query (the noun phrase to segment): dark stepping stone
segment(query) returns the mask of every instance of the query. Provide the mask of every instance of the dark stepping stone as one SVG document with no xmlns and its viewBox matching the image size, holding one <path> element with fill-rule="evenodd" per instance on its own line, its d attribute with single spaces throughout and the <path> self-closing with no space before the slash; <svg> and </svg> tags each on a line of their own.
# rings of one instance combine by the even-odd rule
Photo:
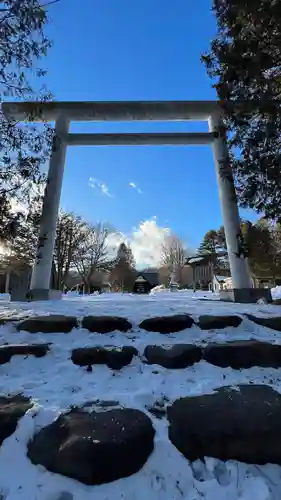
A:
<svg viewBox="0 0 281 500">
<path fill-rule="evenodd" d="M 245 315 L 250 319 L 250 320 L 259 325 L 262 326 L 278 331 L 281 331 L 281 317 L 274 317 L 264 318 L 256 317 L 252 315 L 248 314 Z"/>
<path fill-rule="evenodd" d="M 40 430 L 28 445 L 28 456 L 34 465 L 41 464 L 48 470 L 77 480 L 88 485 L 97 485 L 110 482 L 122 478 L 127 477 L 139 471 L 143 466 L 154 449 L 154 436 L 155 432 L 150 418 L 139 410 L 131 409 L 116 409 L 107 411 L 87 413 L 75 408 L 70 413 L 62 415 L 50 425 Z"/>
<path fill-rule="evenodd" d="M 225 316 L 224 316 L 203 315 L 199 317 L 198 325 L 202 330 L 221 329 L 228 327 L 237 327 L 241 324 L 242 320 L 243 319 L 235 315 Z"/>
<path fill-rule="evenodd" d="M 230 367 L 234 369 L 246 369 L 256 366 L 277 368 L 281 367 L 281 345 L 274 345 L 269 343 L 252 340 L 247 341 L 236 341 L 224 343 L 210 344 L 203 350 L 203 359 L 212 364 L 221 367 Z"/>
<path fill-rule="evenodd" d="M 4 345 L 0 346 L 0 365 L 9 362 L 12 356 L 17 355 L 32 355 L 36 357 L 42 357 L 46 355 L 49 349 L 49 344 L 13 344 L 11 345 Z"/>
<path fill-rule="evenodd" d="M 83 318 L 82 327 L 89 330 L 91 332 L 104 333 L 108 333 L 117 330 L 124 332 L 126 332 L 132 328 L 132 324 L 125 318 L 121 317 L 105 316 L 87 316 Z"/>
<path fill-rule="evenodd" d="M 176 344 L 172 346 L 165 346 L 149 345 L 145 347 L 144 354 L 147 360 L 148 364 L 157 364 L 162 366 L 166 368 L 175 369 L 180 369 L 188 367 L 201 360 L 202 356 L 201 348 L 195 345 L 189 344 Z"/>
<path fill-rule="evenodd" d="M 32 333 L 68 333 L 74 328 L 78 328 L 78 323 L 76 317 L 67 316 L 59 315 L 50 315 L 48 316 L 42 316 L 32 317 L 23 321 L 17 325 L 17 330 L 23 330 Z"/>
<path fill-rule="evenodd" d="M 146 331 L 150 331 L 157 332 L 165 334 L 177 332 L 181 331 L 187 328 L 191 328 L 194 323 L 193 318 L 187 315 L 183 314 L 184 315 L 177 315 L 158 317 L 154 317 L 143 320 L 140 324 L 139 327 L 146 330 Z"/>
<path fill-rule="evenodd" d="M 222 460 L 234 460 L 254 464 L 261 464 L 272 463 L 281 465 L 281 449 L 280 445 L 281 433 L 281 395 L 266 385 L 241 385 L 236 388 L 224 387 L 213 394 L 194 397 L 186 397 L 175 401 L 167 410 L 169 423 L 169 437 L 178 450 L 188 459 L 192 461 L 206 457 L 213 457 Z"/>
<path fill-rule="evenodd" d="M 15 432 L 19 419 L 23 417 L 24 415 L 32 406 L 30 399 L 21 395 L 17 395 L 12 397 L 0 397 L 0 447 L 4 440 Z"/>
<path fill-rule="evenodd" d="M 279 305 L 280 307 L 281 303 L 281 298 L 277 299 L 276 299 L 272 301 L 272 304 L 275 305 Z"/>
<path fill-rule="evenodd" d="M 138 352 L 136 348 L 129 346 L 125 346 L 120 348 L 111 346 L 107 346 L 105 347 L 92 347 L 78 348 L 73 350 L 71 358 L 73 363 L 80 366 L 87 366 L 97 364 L 106 364 L 109 368 L 116 369 L 120 369 L 125 366 L 131 363 L 133 356 L 137 356 Z"/>
<path fill-rule="evenodd" d="M 7 317 L 1 317 L 0 320 L 0 326 L 3 325 L 7 324 L 8 323 L 15 323 L 23 320 L 23 318 L 9 316 Z"/>
<path fill-rule="evenodd" d="M 102 400 L 96 399 L 98 400 L 88 401 L 84 404 L 83 404 L 82 408 L 90 408 L 94 406 L 108 409 L 114 407 L 120 407 L 120 405 L 119 401 L 115 400 L 110 400 L 104 401 L 106 400 Z"/>
</svg>

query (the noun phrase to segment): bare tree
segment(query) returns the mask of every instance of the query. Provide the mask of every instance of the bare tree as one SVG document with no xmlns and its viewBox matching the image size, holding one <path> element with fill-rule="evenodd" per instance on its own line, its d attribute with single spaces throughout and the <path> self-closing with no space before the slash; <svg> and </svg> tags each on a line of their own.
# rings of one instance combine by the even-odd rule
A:
<svg viewBox="0 0 281 500">
<path fill-rule="evenodd" d="M 80 217 L 72 213 L 68 213 L 61 211 L 58 218 L 56 238 L 54 252 L 52 275 L 53 281 L 53 286 L 57 289 L 62 290 L 67 280 L 70 271 L 74 264 L 75 256 L 79 250 L 80 246 L 84 245 L 85 232 L 87 231 L 87 223 Z"/>
<path fill-rule="evenodd" d="M 185 247 L 183 241 L 178 236 L 174 235 L 168 235 L 165 239 L 161 252 L 161 265 L 167 268 L 170 274 L 173 270 L 176 274 L 177 281 L 181 284 L 182 280 L 182 270 L 184 266 L 186 259 L 187 255 Z"/>
<path fill-rule="evenodd" d="M 90 290 L 92 277 L 96 271 L 101 271 L 109 269 L 110 263 L 108 256 L 107 239 L 109 233 L 108 229 L 103 226 L 103 224 L 99 224 L 95 226 L 84 224 L 81 235 L 83 236 L 73 255 L 73 263 L 82 280 L 83 281 L 86 293 Z"/>
</svg>

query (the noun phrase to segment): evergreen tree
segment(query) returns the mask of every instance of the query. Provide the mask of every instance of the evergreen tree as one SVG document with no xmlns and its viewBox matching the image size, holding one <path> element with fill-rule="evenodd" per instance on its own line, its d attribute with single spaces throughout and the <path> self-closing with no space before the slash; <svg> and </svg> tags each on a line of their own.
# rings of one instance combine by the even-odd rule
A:
<svg viewBox="0 0 281 500">
<path fill-rule="evenodd" d="M 279 104 L 281 91 L 281 13 L 280 2 L 275 0 L 213 0 L 213 9 L 217 20 L 218 32 L 211 44 L 209 53 L 201 56 L 211 77 L 225 113 L 225 123 L 229 133 L 229 144 L 231 152 L 231 159 L 236 181 L 238 198 L 242 206 L 250 207 L 272 219 L 281 218 L 281 109 Z"/>
<path fill-rule="evenodd" d="M 243 236 L 245 255 L 248 259 L 251 273 L 254 278 L 265 279 L 269 278 L 274 282 L 277 277 L 281 277 L 281 224 L 274 224 L 264 218 L 255 223 L 245 220 L 241 220 L 241 232 Z M 216 272 L 222 271 L 226 268 L 229 269 L 228 257 L 219 254 L 226 246 L 224 231 L 223 225 L 218 231 L 212 230 L 206 233 L 201 246 L 203 249 L 202 254 L 210 253 L 214 245 L 216 248 L 217 256 L 215 261 L 216 267 Z M 210 240 L 207 239 L 210 234 Z"/>
<path fill-rule="evenodd" d="M 217 248 L 218 244 L 218 234 L 216 230 L 209 230 L 204 236 L 202 241 L 198 250 L 199 255 L 208 254 L 212 254 L 216 253 Z"/>
<path fill-rule="evenodd" d="M 4 245 L 7 251 L 2 262 L 3 267 L 11 268 L 16 271 L 16 272 L 28 267 L 32 267 L 35 258 L 36 252 L 39 229 L 41 212 L 41 203 L 34 203 L 34 205 L 30 207 L 27 213 L 18 213 L 13 219 L 11 223 L 14 227 Z"/>
<path fill-rule="evenodd" d="M 242 226 L 242 230 L 244 233 L 244 239 L 248 248 L 249 254 L 249 264 L 252 275 L 257 278 L 270 278 L 274 284 L 277 277 L 281 275 L 281 255 L 280 226 L 277 224 L 273 224 L 263 219 L 261 219 L 255 224 L 248 223 L 246 230 Z"/>
<path fill-rule="evenodd" d="M 113 285 L 117 288 L 122 291 L 132 291 L 136 275 L 135 266 L 135 260 L 131 248 L 129 246 L 122 242 L 118 248 L 117 255 L 112 268 L 111 275 L 111 281 Z"/>
<path fill-rule="evenodd" d="M 117 263 L 126 263 L 131 269 L 135 268 L 135 260 L 131 249 L 129 245 L 126 245 L 123 241 L 119 246 L 116 259 Z"/>
</svg>

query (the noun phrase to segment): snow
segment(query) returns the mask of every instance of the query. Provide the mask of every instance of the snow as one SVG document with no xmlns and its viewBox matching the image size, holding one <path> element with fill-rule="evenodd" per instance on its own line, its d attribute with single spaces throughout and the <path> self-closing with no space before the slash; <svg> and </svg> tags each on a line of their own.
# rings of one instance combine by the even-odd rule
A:
<svg viewBox="0 0 281 500">
<path fill-rule="evenodd" d="M 228 277 L 230 276 L 226 276 L 216 275 L 214 276 L 215 278 L 218 282 L 227 280 L 228 279 L 232 279 Z"/>
<path fill-rule="evenodd" d="M 4 301 L 10 300 L 10 294 L 8 293 L 4 293 L 0 294 L 0 300 L 6 300 Z"/>
<path fill-rule="evenodd" d="M 166 289 L 165 285 L 159 285 L 155 286 L 155 287 L 151 289 L 150 294 L 151 295 L 155 294 L 156 293 L 168 292 L 167 291 L 167 287 Z"/>
<path fill-rule="evenodd" d="M 42 358 L 14 356 L 8 364 L 0 365 L 0 395 L 22 393 L 33 399 L 35 405 L 20 421 L 15 433 L 4 441 L 0 449 L 0 492 L 6 500 L 98 500 L 237 500 L 276 500 L 280 498 L 281 480 L 281 467 L 269 464 L 264 466 L 249 465 L 234 461 L 224 463 L 212 458 L 207 458 L 205 464 L 198 461 L 191 466 L 169 441 L 166 419 L 158 419 L 146 411 L 148 407 L 167 398 L 171 401 L 182 396 L 212 393 L 218 387 L 252 382 L 269 385 L 281 393 L 281 370 L 257 367 L 238 371 L 216 367 L 202 361 L 184 370 L 168 370 L 159 366 L 143 364 L 140 358 L 136 358 L 119 372 L 114 372 L 105 366 L 94 366 L 91 373 L 73 364 L 70 359 L 71 350 L 77 347 L 99 345 L 134 345 L 142 355 L 145 345 L 152 344 L 194 343 L 203 344 L 209 341 L 221 341 L 254 338 L 274 343 L 281 344 L 281 335 L 274 331 L 257 325 L 245 318 L 239 327 L 213 331 L 202 331 L 195 325 L 190 329 L 175 334 L 165 335 L 141 330 L 137 325 L 144 319 L 151 316 L 189 313 L 196 319 L 201 314 L 239 314 L 250 313 L 260 316 L 279 316 L 279 306 L 262 304 L 246 305 L 219 302 L 211 292 L 167 292 L 138 296 L 133 294 L 109 293 L 85 297 L 68 294 L 62 301 L 23 303 L 16 303 L 1 299 L 0 316 L 21 316 L 57 313 L 76 316 L 81 318 L 85 315 L 115 315 L 127 317 L 133 323 L 133 331 L 128 333 L 92 334 L 81 328 L 66 334 L 30 334 L 26 332 L 17 332 L 11 324 L 0 326 L 0 343 L 53 342 L 50 352 Z M 130 477 L 104 485 L 92 487 L 83 485 L 77 481 L 46 471 L 42 466 L 33 466 L 26 456 L 27 443 L 36 431 L 52 422 L 61 412 L 65 412 L 73 405 L 81 405 L 98 399 L 118 401 L 122 405 L 144 411 L 150 416 L 156 431 L 154 451 L 141 471 Z"/>
<path fill-rule="evenodd" d="M 281 298 L 281 286 L 277 286 L 273 288 L 271 288 L 271 292 L 273 300 L 276 300 Z"/>
<path fill-rule="evenodd" d="M 191 259 L 189 259 L 188 263 L 189 261 L 189 264 L 195 263 L 200 261 L 204 259 L 204 257 L 195 257 Z"/>
</svg>

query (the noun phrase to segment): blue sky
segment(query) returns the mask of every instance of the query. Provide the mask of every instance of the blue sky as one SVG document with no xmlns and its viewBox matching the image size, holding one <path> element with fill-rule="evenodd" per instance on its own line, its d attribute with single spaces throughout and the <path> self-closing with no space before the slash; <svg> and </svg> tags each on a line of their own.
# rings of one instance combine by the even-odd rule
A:
<svg viewBox="0 0 281 500">
<path fill-rule="evenodd" d="M 48 71 L 47 84 L 57 100 L 202 100 L 216 98 L 199 55 L 207 49 L 216 29 L 214 16 L 211 11 L 211 0 L 199 0 L 195 2 L 179 0 L 61 0 L 50 8 L 52 21 L 48 28 L 48 34 L 55 43 L 46 61 Z M 91 221 L 105 220 L 133 239 L 143 229 L 139 226 L 142 221 L 152 232 L 162 228 L 169 228 L 185 240 L 189 246 L 197 247 L 207 229 L 218 227 L 222 223 L 211 148 L 207 146 L 173 147 L 73 147 L 68 150 L 61 205 L 66 209 L 75 211 Z M 187 131 L 206 130 L 206 124 L 157 123 L 89 124 L 72 124 L 71 131 Z M 141 191 L 129 186 L 129 182 L 137 184 Z"/>
</svg>

